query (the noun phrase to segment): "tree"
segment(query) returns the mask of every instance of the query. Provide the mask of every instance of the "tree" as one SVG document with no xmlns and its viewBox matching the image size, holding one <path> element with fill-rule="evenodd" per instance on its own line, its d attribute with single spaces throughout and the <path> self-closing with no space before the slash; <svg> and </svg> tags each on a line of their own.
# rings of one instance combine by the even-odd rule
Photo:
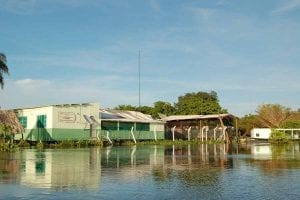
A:
<svg viewBox="0 0 300 200">
<path fill-rule="evenodd" d="M 238 122 L 239 127 L 239 131 L 240 131 L 242 136 L 250 136 L 250 133 L 251 129 L 255 128 L 259 128 L 263 127 L 262 123 L 260 121 L 257 116 L 258 115 L 249 114 L 239 119 L 239 124 Z"/>
<path fill-rule="evenodd" d="M 157 116 L 156 115 L 154 111 L 154 108 L 149 106 L 140 106 L 142 107 L 138 107 L 137 110 L 137 111 L 141 112 L 145 114 L 151 115 L 153 117 Z"/>
<path fill-rule="evenodd" d="M 122 104 L 124 105 L 119 105 L 113 109 L 119 110 L 123 110 L 136 111 L 137 109 L 137 107 L 130 105 L 126 105 Z"/>
<path fill-rule="evenodd" d="M 6 62 L 6 58 L 5 54 L 1 53 L 0 54 L 0 83 L 2 90 L 4 85 L 4 80 L 3 76 L 4 74 L 8 74 L 9 72 Z"/>
<path fill-rule="evenodd" d="M 264 104 L 260 106 L 259 106 L 256 112 L 257 112 L 258 119 L 260 120 L 264 127 L 273 128 L 280 128 L 289 118 L 292 114 L 291 109 L 278 104 Z"/>
<path fill-rule="evenodd" d="M 188 93 L 183 96 L 178 97 L 178 103 L 175 105 L 177 110 L 177 114 L 189 115 L 194 114 L 210 114 L 227 113 L 227 110 L 221 108 L 217 95 L 217 93 L 213 91 L 209 92 L 211 93 L 204 92 L 192 93 Z"/>
<path fill-rule="evenodd" d="M 285 120 L 282 124 L 282 128 L 300 128 L 300 113 L 299 109 L 296 111 L 292 111 L 290 116 L 289 116 L 287 120 Z"/>
<path fill-rule="evenodd" d="M 159 114 L 160 114 L 167 115 L 165 116 L 171 115 L 175 113 L 175 108 L 168 102 L 160 101 L 158 101 L 154 103 L 154 112 L 157 116 L 157 118 Z"/>
</svg>

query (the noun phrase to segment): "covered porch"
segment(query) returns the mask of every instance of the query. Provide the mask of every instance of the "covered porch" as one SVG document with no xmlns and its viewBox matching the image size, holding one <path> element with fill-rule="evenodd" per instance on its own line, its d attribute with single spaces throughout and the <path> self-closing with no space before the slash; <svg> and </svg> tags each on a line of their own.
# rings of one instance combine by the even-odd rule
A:
<svg viewBox="0 0 300 200">
<path fill-rule="evenodd" d="M 165 138 L 175 140 L 175 139 L 190 140 L 196 140 L 194 139 L 200 140 L 204 142 L 209 140 L 213 140 L 218 141 L 216 140 L 224 141 L 229 139 L 236 135 L 236 117 L 230 114 L 214 114 L 212 115 L 179 115 L 169 116 L 162 119 L 166 122 L 165 131 Z"/>
</svg>

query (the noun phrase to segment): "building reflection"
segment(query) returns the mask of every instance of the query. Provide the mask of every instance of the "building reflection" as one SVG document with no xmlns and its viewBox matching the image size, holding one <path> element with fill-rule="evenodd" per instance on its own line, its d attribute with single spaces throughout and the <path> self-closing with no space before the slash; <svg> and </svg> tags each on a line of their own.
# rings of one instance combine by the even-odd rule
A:
<svg viewBox="0 0 300 200">
<path fill-rule="evenodd" d="M 263 170 L 264 172 L 271 173 L 282 171 L 276 169 L 300 168 L 300 147 L 299 143 L 283 145 L 276 145 L 252 143 L 246 146 L 241 145 L 216 144 L 162 145 L 146 145 L 107 147 L 102 149 L 96 148 L 74 149 L 49 149 L 45 150 L 29 149 L 25 149 L 19 152 L 11 153 L 4 153 L 0 154 L 0 183 L 18 183 L 32 187 L 41 188 L 51 188 L 59 190 L 63 190 L 68 188 L 87 189 L 98 189 L 103 178 L 118 181 L 122 179 L 137 181 L 138 179 L 151 176 L 154 181 L 169 181 L 175 178 L 182 182 L 200 184 L 212 184 L 219 180 L 220 173 L 223 169 L 232 168 L 238 168 L 246 164 Z"/>
<path fill-rule="evenodd" d="M 157 166 L 161 166 L 180 169 L 182 166 L 183 168 L 190 167 L 196 167 L 199 165 L 209 165 L 213 164 L 214 166 L 223 167 L 228 164 L 227 154 L 228 150 L 228 144 L 217 144 L 211 145 L 207 144 L 193 145 L 189 144 L 187 145 L 180 145 L 162 146 L 158 145 L 148 146 L 117 147 L 109 147 L 103 150 L 103 154 L 102 167 L 111 168 L 126 168 L 145 167 L 145 165 L 152 167 Z"/>
<path fill-rule="evenodd" d="M 268 143 L 252 143 L 251 146 L 251 154 L 253 159 L 256 160 L 271 160 L 283 158 L 286 160 L 289 159 L 293 159 L 300 160 L 300 143 L 293 143 L 277 145 L 272 145 Z"/>
<path fill-rule="evenodd" d="M 89 148 L 91 149 L 73 150 L 49 150 L 45 151 L 39 150 L 25 151 L 22 159 L 23 165 L 20 180 L 20 184 L 28 185 L 32 187 L 53 188 L 60 190 L 68 187 L 84 189 L 93 188 L 98 188 L 100 182 L 101 170 L 100 163 L 101 155 L 99 152 L 100 150 L 96 148 Z"/>
<path fill-rule="evenodd" d="M 275 175 L 283 173 L 285 171 L 280 169 L 299 169 L 300 167 L 300 147 L 299 149 L 300 144 L 299 143 L 295 143 L 276 145 L 271 145 L 267 143 L 265 144 L 255 143 L 251 145 L 252 164 L 253 162 L 256 166 L 260 167 L 265 174 Z"/>
<path fill-rule="evenodd" d="M 154 181 L 169 181 L 176 177 L 178 179 L 182 181 L 192 181 L 197 177 L 196 182 L 208 183 L 210 181 L 214 182 L 214 180 L 218 179 L 218 175 L 217 171 L 233 166 L 232 159 L 228 159 L 227 152 L 228 154 L 228 145 L 224 144 L 213 145 L 205 144 L 198 145 L 178 145 L 162 146 L 158 145 L 148 146 L 116 147 L 104 149 L 102 153 L 102 176 L 119 181 L 120 179 L 135 180 L 147 176 L 151 174 Z"/>
</svg>

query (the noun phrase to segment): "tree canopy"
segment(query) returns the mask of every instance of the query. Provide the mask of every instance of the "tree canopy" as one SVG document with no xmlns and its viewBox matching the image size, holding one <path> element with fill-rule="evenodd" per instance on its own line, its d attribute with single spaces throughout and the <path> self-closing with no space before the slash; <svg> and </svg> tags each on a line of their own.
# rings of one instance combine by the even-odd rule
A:
<svg viewBox="0 0 300 200">
<path fill-rule="evenodd" d="M 241 118 L 240 117 L 239 124 L 239 130 L 242 136 L 250 136 L 250 133 L 251 129 L 256 128 L 258 128 L 263 127 L 263 126 L 259 119 L 257 115 L 249 114 Z"/>
<path fill-rule="evenodd" d="M 185 115 L 192 114 L 213 114 L 222 113 L 226 113 L 228 112 L 219 105 L 219 101 L 217 95 L 217 93 L 213 91 L 209 92 L 211 93 L 206 92 L 188 93 L 187 93 L 183 96 L 178 97 L 178 103 L 175 104 L 177 114 L 181 114 Z"/>
<path fill-rule="evenodd" d="M 250 135 L 250 130 L 253 128 L 300 128 L 300 110 L 294 111 L 290 108 L 283 106 L 279 104 L 263 104 L 259 106 L 258 107 L 255 115 L 252 114 L 246 115 L 239 120 L 239 129 L 243 136 L 244 135 Z"/>
<path fill-rule="evenodd" d="M 175 114 L 187 115 L 192 114 L 208 114 L 227 113 L 227 110 L 223 109 L 219 104 L 217 93 L 213 91 L 209 92 L 188 93 L 182 96 L 178 97 L 178 102 L 173 105 L 171 103 L 163 101 L 159 101 L 155 102 L 153 107 L 145 106 L 139 107 L 141 108 L 130 105 L 120 105 L 114 108 L 116 109 L 121 110 L 130 110 L 139 111 L 143 113 L 152 115 L 154 118 L 158 118 L 159 116 L 163 115 L 167 116 Z"/>
<path fill-rule="evenodd" d="M 275 128 L 280 128 L 289 118 L 292 114 L 291 109 L 278 104 L 264 104 L 260 106 L 259 106 L 256 112 L 257 112 L 258 119 L 259 119 L 264 127 Z"/>
<path fill-rule="evenodd" d="M 4 74 L 8 74 L 9 72 L 6 62 L 7 61 L 6 58 L 5 54 L 1 53 L 0 54 L 0 85 L 3 90 L 4 82 L 3 74 L 4 76 Z"/>
</svg>

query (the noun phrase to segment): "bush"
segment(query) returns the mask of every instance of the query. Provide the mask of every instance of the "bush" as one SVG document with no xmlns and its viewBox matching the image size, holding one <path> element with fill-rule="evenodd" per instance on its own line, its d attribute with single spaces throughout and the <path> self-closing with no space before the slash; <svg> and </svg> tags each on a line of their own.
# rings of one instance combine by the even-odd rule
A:
<svg viewBox="0 0 300 200">
<path fill-rule="evenodd" d="M 286 143 L 288 142 L 288 138 L 284 132 L 282 131 L 273 129 L 271 133 L 270 140 L 269 138 L 270 142 L 279 143 Z"/>
</svg>

